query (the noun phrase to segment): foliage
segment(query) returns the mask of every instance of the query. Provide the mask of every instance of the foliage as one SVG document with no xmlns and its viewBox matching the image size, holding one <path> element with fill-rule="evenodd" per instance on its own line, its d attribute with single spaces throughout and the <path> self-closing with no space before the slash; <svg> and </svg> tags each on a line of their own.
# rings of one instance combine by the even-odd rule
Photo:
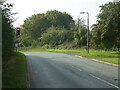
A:
<svg viewBox="0 0 120 90">
<path fill-rule="evenodd" d="M 2 10 L 2 55 L 3 59 L 7 57 L 10 57 L 14 50 L 14 30 L 12 24 L 13 20 L 9 18 L 11 18 L 11 16 L 12 13 L 11 12 L 12 4 L 4 3 Z"/>
<path fill-rule="evenodd" d="M 78 18 L 78 20 L 76 24 L 77 28 L 77 30 L 74 34 L 74 38 L 76 43 L 79 47 L 85 46 L 87 41 L 87 30 L 85 26 L 83 21 L 81 21 L 83 20 Z"/>
<path fill-rule="evenodd" d="M 21 32 L 22 30 L 21 34 L 23 34 L 21 36 L 23 40 L 21 40 L 25 42 L 24 39 L 24 38 L 31 39 L 31 38 L 37 40 L 44 32 L 49 26 L 49 21 L 48 23 L 47 19 L 44 14 L 36 14 L 38 15 L 33 15 L 25 20 L 23 25 L 22 28 Z"/>
<path fill-rule="evenodd" d="M 62 48 L 64 44 L 68 42 L 72 43 L 76 43 L 73 46 L 77 47 L 81 47 L 81 48 L 86 46 L 87 38 L 87 30 L 85 25 L 81 18 L 79 19 L 75 22 L 72 17 L 72 16 L 66 13 L 67 12 L 62 12 L 55 10 L 50 10 L 52 11 L 47 11 L 46 14 L 41 13 L 39 14 L 33 15 L 25 20 L 21 31 L 21 38 L 20 40 L 22 45 L 25 46 L 37 46 L 41 45 L 44 48 L 49 48 L 53 47 L 60 48 L 60 45 Z M 119 31 L 120 25 L 120 2 L 114 3 L 115 2 L 111 2 L 104 5 L 100 6 L 101 8 L 100 12 L 97 17 L 97 23 L 92 26 L 92 31 L 90 31 L 89 36 L 89 45 L 91 45 L 91 48 L 98 49 L 105 49 L 109 50 L 113 49 L 116 50 L 116 48 L 120 48 L 120 29 Z M 72 46 L 72 45 L 70 46 L 71 48 Z"/>
<path fill-rule="evenodd" d="M 51 45 L 54 46 L 55 45 L 61 44 L 62 42 L 65 42 L 63 40 L 66 40 L 69 41 L 70 39 L 73 39 L 73 31 L 72 31 L 75 26 L 74 24 L 74 21 L 73 18 L 68 14 L 66 12 L 63 12 L 63 13 L 56 10 L 47 11 L 46 14 L 43 14 L 44 13 L 36 14 L 36 15 L 33 15 L 25 20 L 23 25 L 22 25 L 22 27 L 21 27 L 22 29 L 21 29 L 21 38 L 20 39 L 21 46 L 27 46 L 28 47 L 28 46 L 32 46 L 32 45 L 35 46 L 35 45 L 33 45 L 34 42 L 36 42 L 37 45 L 39 45 L 39 42 L 41 38 L 42 37 L 44 36 L 44 39 L 45 41 L 43 41 L 43 39 L 42 39 L 43 44 L 45 45 L 45 44 L 48 44 L 47 38 L 49 38 L 49 36 L 50 36 L 51 40 L 49 39 L 49 44 L 50 42 L 53 43 L 53 42 L 56 43 L 56 44 L 53 45 L 53 44 Z M 56 27 L 56 29 L 53 31 L 50 32 L 50 30 L 49 29 L 50 29 L 50 27 Z M 58 37 L 61 38 L 61 41 L 58 42 L 56 41 L 56 42 L 54 42 L 56 40 L 58 39 Z M 53 37 L 53 36 L 49 35 L 48 34 L 52 33 L 54 36 L 56 36 L 56 37 Z M 63 31 L 62 29 L 59 29 L 58 31 L 57 28 L 63 28 L 65 31 Z M 58 32 L 60 36 L 56 36 Z M 65 34 L 65 33 L 68 33 L 66 35 L 63 35 L 63 36 L 61 34 Z M 62 31 L 59 31 L 59 30 L 62 30 Z M 66 38 L 66 39 L 63 39 L 63 38 Z M 56 32 L 55 30 L 57 30 Z M 52 32 L 54 32 L 54 34 Z M 46 37 L 45 35 L 47 35 Z M 52 40 L 54 40 L 52 41 Z M 49 28 L 49 29 L 48 29 Z M 64 37 L 63 37 L 64 36 Z M 46 39 L 45 38 L 46 38 Z M 40 44 L 41 44 L 41 43 Z"/>
<path fill-rule="evenodd" d="M 100 6 L 101 8 L 100 12 L 102 13 L 98 14 L 97 18 L 98 18 L 97 24 L 93 25 L 92 32 L 93 36 L 92 41 L 93 41 L 92 43 L 96 45 L 100 45 L 102 47 L 106 47 L 104 48 L 110 49 L 114 46 L 120 48 L 120 29 L 119 31 L 120 25 L 120 2 L 114 3 L 115 2 L 110 2 L 110 3 Z"/>
<path fill-rule="evenodd" d="M 63 28 L 58 28 L 52 27 L 48 29 L 47 32 L 42 35 L 41 40 L 42 45 L 46 45 L 47 44 L 53 47 L 57 46 L 65 42 L 65 41 L 69 41 L 73 38 L 70 36 L 70 32 L 66 30 Z"/>
<path fill-rule="evenodd" d="M 51 24 L 51 26 L 62 28 L 64 28 L 68 30 L 69 30 L 74 27 L 74 21 L 72 17 L 73 16 L 71 16 L 65 12 L 63 12 L 63 13 L 56 10 L 50 10 L 52 11 L 47 11 L 46 16 L 48 20 Z"/>
</svg>

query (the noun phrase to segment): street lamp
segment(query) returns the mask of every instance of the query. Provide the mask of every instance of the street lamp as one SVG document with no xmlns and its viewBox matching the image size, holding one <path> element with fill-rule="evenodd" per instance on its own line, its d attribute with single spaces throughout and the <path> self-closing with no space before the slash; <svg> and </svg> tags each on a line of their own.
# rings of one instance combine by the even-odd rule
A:
<svg viewBox="0 0 120 90">
<path fill-rule="evenodd" d="M 80 12 L 80 14 L 87 14 L 87 53 L 89 53 L 89 12 Z"/>
</svg>

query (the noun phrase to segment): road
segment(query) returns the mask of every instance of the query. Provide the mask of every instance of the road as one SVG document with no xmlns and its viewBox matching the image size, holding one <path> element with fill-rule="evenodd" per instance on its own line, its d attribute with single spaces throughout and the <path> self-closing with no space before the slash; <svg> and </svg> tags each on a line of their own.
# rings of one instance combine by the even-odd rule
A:
<svg viewBox="0 0 120 90">
<path fill-rule="evenodd" d="M 45 52 L 25 52 L 24 54 L 26 55 L 28 67 L 29 86 L 31 88 L 119 88 L 118 85 L 118 67 L 108 65 L 96 62 L 88 58 L 78 57 L 72 54 L 63 53 Z"/>
</svg>

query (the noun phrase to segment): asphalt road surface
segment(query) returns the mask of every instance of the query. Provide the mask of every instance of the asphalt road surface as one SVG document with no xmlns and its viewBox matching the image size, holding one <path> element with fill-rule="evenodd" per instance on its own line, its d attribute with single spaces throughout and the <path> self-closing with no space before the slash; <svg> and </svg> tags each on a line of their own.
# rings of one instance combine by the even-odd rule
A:
<svg viewBox="0 0 120 90">
<path fill-rule="evenodd" d="M 28 85 L 29 83 L 29 88 L 114 88 L 118 89 L 118 67 L 108 65 L 96 62 L 88 58 L 78 57 L 72 54 L 62 53 L 44 52 L 26 52 L 23 54 L 25 54 L 27 58 L 28 70 L 28 74 L 29 80 Z"/>
</svg>

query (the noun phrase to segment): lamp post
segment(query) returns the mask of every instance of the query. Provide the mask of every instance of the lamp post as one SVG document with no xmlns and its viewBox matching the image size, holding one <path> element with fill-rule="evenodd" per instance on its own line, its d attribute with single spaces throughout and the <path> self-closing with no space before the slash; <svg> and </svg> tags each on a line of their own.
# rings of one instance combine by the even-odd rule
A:
<svg viewBox="0 0 120 90">
<path fill-rule="evenodd" d="M 89 12 L 80 12 L 80 14 L 87 14 L 87 47 L 86 50 L 87 48 L 87 53 L 89 53 Z"/>
</svg>

